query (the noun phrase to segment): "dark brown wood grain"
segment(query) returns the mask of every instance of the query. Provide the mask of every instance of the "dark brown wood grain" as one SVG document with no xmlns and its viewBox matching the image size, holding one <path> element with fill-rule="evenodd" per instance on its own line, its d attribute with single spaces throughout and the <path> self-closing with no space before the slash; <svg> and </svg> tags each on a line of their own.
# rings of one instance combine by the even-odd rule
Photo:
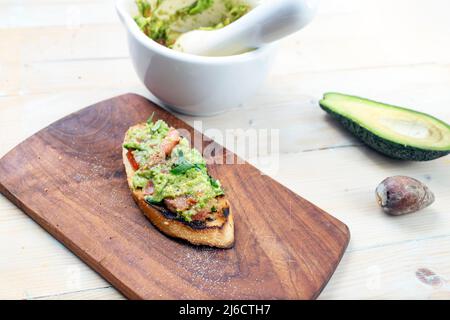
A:
<svg viewBox="0 0 450 320">
<path fill-rule="evenodd" d="M 318 296 L 337 266 L 349 241 L 349 229 L 341 222 L 292 192 L 247 163 L 230 165 L 212 164 L 210 168 L 212 175 L 221 180 L 230 200 L 235 219 L 235 247 L 229 250 L 195 247 L 167 237 L 154 228 L 141 213 L 133 201 L 128 187 L 122 162 L 121 145 L 125 131 L 132 125 L 145 121 L 154 111 L 156 119 L 163 119 L 176 128 L 184 128 L 193 133 L 193 128 L 139 95 L 127 94 L 91 106 L 58 121 L 29 138 L 0 159 L 0 191 L 50 233 L 129 298 L 140 299 L 310 299 Z"/>
</svg>

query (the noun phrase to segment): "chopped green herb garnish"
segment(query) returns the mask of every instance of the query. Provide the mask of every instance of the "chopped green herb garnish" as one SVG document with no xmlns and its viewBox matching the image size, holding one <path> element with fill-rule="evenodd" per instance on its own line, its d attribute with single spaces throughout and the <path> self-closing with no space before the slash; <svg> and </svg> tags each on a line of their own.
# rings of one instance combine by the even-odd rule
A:
<svg viewBox="0 0 450 320">
<path fill-rule="evenodd" d="M 187 9 L 189 15 L 193 15 L 198 14 L 204 11 L 210 7 L 211 7 L 214 1 L 215 0 L 199 0 L 195 2 Z"/>
<path fill-rule="evenodd" d="M 133 150 L 143 150 L 141 146 L 141 145 L 136 142 L 130 141 L 132 142 L 125 143 L 124 142 L 123 147 L 130 150 L 130 149 Z"/>
<path fill-rule="evenodd" d="M 153 198 L 154 197 L 148 196 L 146 198 L 145 196 L 145 201 L 150 204 L 160 204 L 161 202 L 162 201 L 158 201 Z"/>
<path fill-rule="evenodd" d="M 184 174 L 184 173 L 193 168 L 200 170 L 204 167 L 204 166 L 205 165 L 196 163 L 194 164 L 190 162 L 185 158 L 182 150 L 178 150 L 178 158 L 171 170 L 170 172 L 173 174 L 178 175 Z"/>
<path fill-rule="evenodd" d="M 216 188 L 220 188 L 220 183 L 218 182 L 219 181 L 210 176 L 209 179 L 210 182 L 212 186 Z"/>
<path fill-rule="evenodd" d="M 151 116 L 147 119 L 147 124 L 149 124 L 149 125 L 153 123 L 154 111 Z"/>
<path fill-rule="evenodd" d="M 158 131 L 158 130 L 161 126 L 162 122 L 163 121 L 159 120 L 153 125 L 154 126 L 150 129 L 154 132 Z"/>
</svg>

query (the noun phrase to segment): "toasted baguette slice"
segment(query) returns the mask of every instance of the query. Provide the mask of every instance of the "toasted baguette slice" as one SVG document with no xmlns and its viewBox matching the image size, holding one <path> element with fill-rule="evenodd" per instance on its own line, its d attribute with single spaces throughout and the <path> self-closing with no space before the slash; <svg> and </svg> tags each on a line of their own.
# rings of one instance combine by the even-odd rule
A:
<svg viewBox="0 0 450 320">
<path fill-rule="evenodd" d="M 163 206 L 151 205 L 145 201 L 142 190 L 138 189 L 133 189 L 132 180 L 135 172 L 127 157 L 127 149 L 123 148 L 123 162 L 125 167 L 128 183 L 134 199 L 144 214 L 152 223 L 156 227 L 162 232 L 171 237 L 183 239 L 195 245 L 202 245 L 221 248 L 231 248 L 234 244 L 234 228 L 233 217 L 229 203 L 224 196 L 220 197 L 219 201 L 221 201 L 224 213 L 216 214 L 215 219 L 211 221 L 207 221 L 200 225 L 194 222 L 187 222 L 177 218 L 176 215 Z"/>
</svg>

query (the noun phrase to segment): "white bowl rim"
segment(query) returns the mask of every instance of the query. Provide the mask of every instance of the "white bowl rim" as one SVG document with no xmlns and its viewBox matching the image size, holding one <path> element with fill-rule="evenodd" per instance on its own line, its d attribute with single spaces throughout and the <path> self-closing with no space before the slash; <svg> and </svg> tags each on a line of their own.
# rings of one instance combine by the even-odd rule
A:
<svg viewBox="0 0 450 320">
<path fill-rule="evenodd" d="M 144 34 L 125 7 L 126 2 L 131 0 L 116 0 L 116 9 L 123 23 L 133 36 L 133 37 L 150 50 L 154 51 L 164 56 L 177 60 L 187 62 L 203 64 L 229 64 L 238 62 L 242 62 L 255 59 L 265 54 L 276 46 L 276 42 L 269 44 L 245 53 L 228 56 L 202 56 L 185 53 L 168 48 L 156 42 Z"/>
</svg>

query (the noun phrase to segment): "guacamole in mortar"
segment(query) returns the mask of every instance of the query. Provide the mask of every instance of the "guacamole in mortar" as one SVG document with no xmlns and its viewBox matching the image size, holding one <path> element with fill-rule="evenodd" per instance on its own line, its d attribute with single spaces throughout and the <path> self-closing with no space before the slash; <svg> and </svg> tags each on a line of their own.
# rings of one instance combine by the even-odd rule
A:
<svg viewBox="0 0 450 320">
<path fill-rule="evenodd" d="M 131 128 L 127 133 L 123 147 L 127 149 L 136 165 L 136 170 L 132 180 L 132 187 L 144 191 L 146 203 L 159 204 L 168 199 L 177 199 L 188 200 L 189 205 L 183 205 L 175 209 L 182 219 L 186 221 L 191 221 L 193 216 L 202 211 L 214 212 L 216 203 L 215 198 L 224 194 L 220 182 L 209 175 L 207 171 L 206 162 L 198 150 L 190 147 L 189 141 L 185 138 L 178 136 L 178 132 L 174 128 L 170 128 L 164 121 L 160 120 L 153 122 L 150 118 L 146 125 Z M 171 140 L 171 136 L 175 133 L 176 144 L 172 145 L 169 149 L 165 148 Z M 166 154 L 160 150 L 166 150 Z M 147 191 L 150 186 L 151 190 Z"/>
<path fill-rule="evenodd" d="M 149 37 L 155 41 L 167 47 L 171 48 L 181 34 L 194 30 L 212 30 L 221 28 L 235 21 L 251 10 L 251 7 L 238 0 L 136 0 L 138 12 L 134 19 L 141 30 Z"/>
</svg>

